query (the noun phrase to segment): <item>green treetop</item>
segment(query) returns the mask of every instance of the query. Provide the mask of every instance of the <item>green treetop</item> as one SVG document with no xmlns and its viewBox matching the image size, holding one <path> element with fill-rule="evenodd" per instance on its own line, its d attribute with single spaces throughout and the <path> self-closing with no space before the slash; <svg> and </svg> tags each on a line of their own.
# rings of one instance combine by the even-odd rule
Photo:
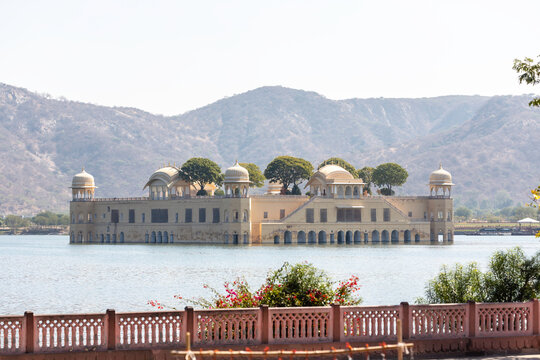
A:
<svg viewBox="0 0 540 360">
<path fill-rule="evenodd" d="M 251 182 L 250 187 L 255 187 L 259 188 L 263 186 L 264 186 L 264 182 L 266 178 L 265 178 L 260 169 L 256 164 L 252 163 L 240 163 L 240 165 L 248 170 L 250 182 Z"/>
<path fill-rule="evenodd" d="M 354 166 L 353 166 L 348 162 L 341 158 L 336 157 L 332 157 L 326 160 L 325 160 L 318 165 L 317 169 L 319 169 L 327 165 L 336 165 L 340 166 L 349 172 L 356 178 L 358 178 L 358 175 Z"/>
<path fill-rule="evenodd" d="M 375 169 L 371 167 L 367 166 L 360 169 L 357 171 L 358 177 L 365 183 L 364 188 L 364 190 L 371 194 L 371 186 L 373 182 L 373 173 Z"/>
<path fill-rule="evenodd" d="M 179 176 L 183 179 L 192 183 L 197 184 L 200 188 L 197 195 L 206 195 L 204 188 L 207 184 L 214 183 L 219 186 L 222 181 L 221 169 L 216 163 L 206 158 L 191 158 L 183 164 L 179 171 Z"/>
<path fill-rule="evenodd" d="M 264 172 L 264 176 L 271 182 L 282 182 L 284 190 L 288 190 L 289 185 L 293 184 L 293 186 L 302 180 L 306 180 L 309 179 L 313 171 L 313 167 L 311 163 L 306 160 L 299 158 L 288 156 L 279 156 L 270 162 Z"/>
<path fill-rule="evenodd" d="M 408 174 L 406 170 L 398 164 L 394 163 L 385 163 L 378 166 L 373 172 L 373 182 L 380 188 L 383 195 L 391 195 L 394 193 L 392 189 L 393 186 L 399 186 L 403 185 L 406 181 Z"/>
</svg>

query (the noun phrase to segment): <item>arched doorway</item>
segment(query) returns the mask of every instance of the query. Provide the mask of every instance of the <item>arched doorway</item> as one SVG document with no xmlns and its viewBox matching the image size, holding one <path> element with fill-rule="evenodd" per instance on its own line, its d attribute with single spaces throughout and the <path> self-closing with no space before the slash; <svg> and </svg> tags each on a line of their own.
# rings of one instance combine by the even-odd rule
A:
<svg viewBox="0 0 540 360">
<path fill-rule="evenodd" d="M 354 243 L 357 244 L 361 243 L 361 232 L 357 230 L 357 231 L 354 232 Z"/>
<path fill-rule="evenodd" d="M 313 231 L 309 231 L 308 236 L 308 243 L 311 244 L 315 244 L 317 242 L 316 237 L 316 233 Z"/>
<path fill-rule="evenodd" d="M 305 244 L 306 242 L 306 235 L 304 231 L 299 231 L 297 234 L 297 243 L 300 244 Z"/>
<path fill-rule="evenodd" d="M 415 234 L 415 242 L 419 242 L 420 240 L 420 235 L 419 234 Z"/>
<path fill-rule="evenodd" d="M 162 232 L 160 231 L 158 231 L 157 236 L 157 243 L 162 243 L 163 241 Z"/>
<path fill-rule="evenodd" d="M 244 244 L 248 244 L 249 242 L 248 237 L 248 233 L 246 232 L 244 232 L 243 237 L 243 242 Z"/>
<path fill-rule="evenodd" d="M 232 236 L 233 237 L 232 241 L 233 239 L 233 244 L 238 245 L 239 243 L 239 234 L 235 232 Z"/>
<path fill-rule="evenodd" d="M 149 235 L 147 232 L 145 235 L 145 243 L 149 243 Z"/>
<path fill-rule="evenodd" d="M 378 242 L 379 242 L 379 232 L 376 230 L 375 229 L 372 233 L 372 241 L 373 243 Z"/>
<path fill-rule="evenodd" d="M 120 240 L 119 238 L 120 243 L 124 243 L 124 234 L 122 231 L 120 234 Z"/>
<path fill-rule="evenodd" d="M 168 243 L 168 233 L 166 230 L 163 235 L 163 241 L 164 243 Z"/>
<path fill-rule="evenodd" d="M 381 241 L 384 242 L 388 242 L 389 240 L 389 234 L 387 230 L 383 230 L 381 234 Z"/>
<path fill-rule="evenodd" d="M 151 235 L 151 243 L 156 243 L 157 239 L 156 241 L 156 234 L 154 230 Z"/>
<path fill-rule="evenodd" d="M 399 242 L 399 232 L 397 230 L 393 230 L 391 234 L 391 241 L 394 242 Z"/>
<path fill-rule="evenodd" d="M 173 233 L 170 233 L 170 243 L 173 243 L 174 242 L 174 238 Z"/>
<path fill-rule="evenodd" d="M 291 244 L 292 242 L 292 233 L 289 231 L 285 231 L 284 236 L 284 244 Z"/>
<path fill-rule="evenodd" d="M 338 231 L 337 242 L 339 244 L 343 244 L 345 239 L 344 238 L 344 232 L 342 231 Z"/>
<path fill-rule="evenodd" d="M 326 239 L 326 232 L 324 231 L 320 231 L 318 235 L 318 243 L 321 244 L 326 244 L 327 240 Z"/>
<path fill-rule="evenodd" d="M 404 242 L 410 242 L 411 240 L 411 234 L 410 230 L 405 230 L 404 235 Z"/>
<path fill-rule="evenodd" d="M 347 231 L 346 234 L 346 244 L 352 244 L 352 239 L 353 235 L 352 231 Z"/>
<path fill-rule="evenodd" d="M 364 234 L 364 243 L 368 243 L 369 241 L 369 235 L 367 231 L 365 231 Z"/>
<path fill-rule="evenodd" d="M 280 235 L 275 235 L 274 238 L 274 244 L 279 244 L 280 237 L 278 236 Z"/>
</svg>

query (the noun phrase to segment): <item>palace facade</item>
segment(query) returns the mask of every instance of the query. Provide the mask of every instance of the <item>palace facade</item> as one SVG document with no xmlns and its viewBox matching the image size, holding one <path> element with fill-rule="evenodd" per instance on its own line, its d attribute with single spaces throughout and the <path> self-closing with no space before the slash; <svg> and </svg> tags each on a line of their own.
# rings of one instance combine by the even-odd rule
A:
<svg viewBox="0 0 540 360">
<path fill-rule="evenodd" d="M 266 195 L 249 195 L 250 183 L 248 170 L 237 163 L 225 171 L 224 184 L 225 196 L 214 196 L 215 185 L 205 186 L 209 196 L 196 196 L 197 190 L 193 185 L 181 179 L 177 168 L 173 166 L 164 167 L 153 173 L 144 187 L 148 192 L 148 197 L 132 198 L 96 198 L 94 177 L 84 170 L 74 176 L 71 187 L 73 197 L 70 203 L 70 243 L 148 243 L 152 244 L 175 243 L 257 244 L 316 244 L 407 243 L 440 241 L 451 242 L 453 238 L 453 201 L 451 197 L 452 175 L 441 167 L 429 175 L 429 196 L 373 196 L 365 194 L 363 179 L 356 179 L 347 171 L 338 165 L 327 165 L 318 170 L 308 181 L 310 196 L 280 195 L 281 184 L 268 183 Z"/>
</svg>

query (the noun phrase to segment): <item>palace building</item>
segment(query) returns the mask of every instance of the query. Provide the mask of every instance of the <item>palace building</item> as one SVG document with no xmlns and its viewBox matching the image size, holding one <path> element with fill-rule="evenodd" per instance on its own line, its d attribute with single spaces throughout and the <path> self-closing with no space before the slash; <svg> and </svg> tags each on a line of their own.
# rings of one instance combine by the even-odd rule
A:
<svg viewBox="0 0 540 360">
<path fill-rule="evenodd" d="M 273 244 L 277 245 L 302 244 L 412 243 L 438 241 L 451 242 L 453 238 L 453 201 L 451 197 L 452 175 L 441 167 L 429 176 L 429 196 L 372 196 L 364 193 L 363 182 L 338 165 L 327 165 L 316 171 L 306 184 L 311 195 L 280 195 L 281 184 L 269 183 L 265 195 L 249 195 L 250 183 L 248 170 L 237 163 L 225 171 L 223 187 L 225 196 L 214 196 L 215 187 L 212 183 L 204 188 L 210 196 L 196 196 L 197 190 L 192 184 L 180 178 L 178 168 L 174 166 L 167 166 L 154 172 L 144 186 L 148 191 L 148 197 L 132 198 L 95 198 L 96 185 L 93 176 L 84 171 L 74 176 L 71 187 L 73 196 L 70 205 L 70 243 L 148 243 L 152 244 L 175 243 L 257 244 Z"/>
</svg>

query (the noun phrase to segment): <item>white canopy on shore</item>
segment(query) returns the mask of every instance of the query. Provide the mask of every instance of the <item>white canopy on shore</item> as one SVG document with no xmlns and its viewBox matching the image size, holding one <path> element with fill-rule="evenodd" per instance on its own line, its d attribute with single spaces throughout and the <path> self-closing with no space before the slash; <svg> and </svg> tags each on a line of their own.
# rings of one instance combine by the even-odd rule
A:
<svg viewBox="0 0 540 360">
<path fill-rule="evenodd" d="M 520 220 L 519 219 L 518 223 L 540 223 L 540 221 L 535 220 L 531 218 L 525 218 Z"/>
</svg>

